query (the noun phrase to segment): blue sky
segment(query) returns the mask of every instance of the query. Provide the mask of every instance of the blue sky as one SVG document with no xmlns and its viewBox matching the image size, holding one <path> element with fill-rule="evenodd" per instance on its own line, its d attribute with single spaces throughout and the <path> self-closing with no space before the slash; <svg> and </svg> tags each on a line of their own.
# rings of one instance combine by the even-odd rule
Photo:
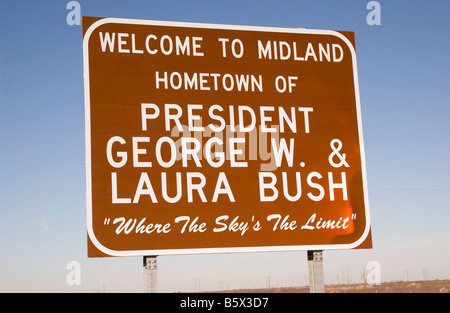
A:
<svg viewBox="0 0 450 313">
<path fill-rule="evenodd" d="M 360 281 L 362 268 L 370 261 L 380 262 L 382 281 L 405 279 L 407 270 L 410 279 L 422 279 L 425 269 L 429 279 L 450 278 L 450 131 L 450 26 L 448 1 L 381 1 L 381 25 L 369 26 L 366 22 L 368 1 L 342 0 L 291 1 L 79 1 L 83 16 L 115 17 L 170 21 L 355 31 L 374 249 L 368 250 L 324 251 L 325 282 L 332 283 L 342 280 Z M 0 8 L 0 291 L 35 291 L 90 292 L 100 290 L 125 292 L 142 290 L 142 257 L 88 259 L 86 251 L 84 104 L 81 26 L 66 24 L 67 1 L 23 1 L 1 0 Z M 306 251 L 293 252 L 174 256 L 159 257 L 159 291 L 194 291 L 200 281 L 201 290 L 222 288 L 265 287 L 270 276 L 272 286 L 304 284 L 307 273 Z M 81 286 L 68 286 L 66 282 L 68 261 L 78 261 L 81 266 Z"/>
</svg>

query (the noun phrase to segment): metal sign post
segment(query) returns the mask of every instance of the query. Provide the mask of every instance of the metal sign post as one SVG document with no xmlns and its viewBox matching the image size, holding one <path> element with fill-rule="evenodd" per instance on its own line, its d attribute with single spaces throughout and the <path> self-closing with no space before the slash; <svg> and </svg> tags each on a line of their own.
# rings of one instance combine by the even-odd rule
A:
<svg viewBox="0 0 450 313">
<path fill-rule="evenodd" d="M 143 259 L 143 278 L 144 292 L 147 293 L 156 293 L 157 291 L 157 256 L 144 256 Z"/>
<path fill-rule="evenodd" d="M 323 251 L 307 251 L 309 277 L 310 293 L 325 293 L 324 282 L 323 259 Z"/>
</svg>

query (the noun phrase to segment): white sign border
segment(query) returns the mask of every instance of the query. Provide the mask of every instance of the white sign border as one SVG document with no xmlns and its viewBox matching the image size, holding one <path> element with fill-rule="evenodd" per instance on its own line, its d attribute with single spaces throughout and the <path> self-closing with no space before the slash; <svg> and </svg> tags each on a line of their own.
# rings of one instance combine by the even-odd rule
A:
<svg viewBox="0 0 450 313">
<path fill-rule="evenodd" d="M 346 37 L 337 31 L 308 29 L 300 28 L 288 28 L 211 24 L 146 20 L 115 18 L 102 18 L 95 22 L 86 30 L 83 40 L 83 54 L 85 105 L 85 135 L 86 157 L 86 187 L 87 219 L 87 231 L 90 239 L 97 249 L 106 254 L 112 256 L 169 255 L 215 253 L 271 252 L 284 251 L 325 250 L 346 249 L 351 249 L 357 247 L 365 240 L 369 233 L 370 229 L 370 220 L 365 157 L 362 128 L 359 87 L 357 71 L 356 54 L 354 47 Z M 336 36 L 346 43 L 351 52 L 352 58 L 357 115 L 358 131 L 360 148 L 366 222 L 365 229 L 361 237 L 353 243 L 347 244 L 268 246 L 244 247 L 210 248 L 186 249 L 133 250 L 120 251 L 109 249 L 99 242 L 94 233 L 92 221 L 92 191 L 91 158 L 90 96 L 89 65 L 89 40 L 93 31 L 100 26 L 108 23 L 145 25 L 215 29 L 287 33 L 329 35 Z"/>
</svg>

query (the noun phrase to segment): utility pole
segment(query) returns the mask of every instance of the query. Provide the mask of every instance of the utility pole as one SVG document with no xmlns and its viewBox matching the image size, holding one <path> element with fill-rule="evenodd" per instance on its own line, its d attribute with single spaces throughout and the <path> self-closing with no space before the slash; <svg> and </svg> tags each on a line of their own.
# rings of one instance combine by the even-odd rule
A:
<svg viewBox="0 0 450 313">
<path fill-rule="evenodd" d="M 427 274 L 428 270 L 424 269 L 422 270 L 423 274 L 423 280 L 426 281 L 428 280 Z"/>
</svg>

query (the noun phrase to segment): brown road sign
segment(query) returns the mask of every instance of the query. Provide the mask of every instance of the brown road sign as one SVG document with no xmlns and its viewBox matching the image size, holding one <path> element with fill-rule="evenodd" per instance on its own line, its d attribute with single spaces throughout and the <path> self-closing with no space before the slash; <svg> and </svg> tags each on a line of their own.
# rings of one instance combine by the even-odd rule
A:
<svg viewBox="0 0 450 313">
<path fill-rule="evenodd" d="M 370 223 L 355 50 L 351 32 L 184 23 L 83 17 L 83 32 L 86 126 L 87 202 L 88 255 L 92 257 L 262 251 L 314 250 L 371 247 Z"/>
</svg>

